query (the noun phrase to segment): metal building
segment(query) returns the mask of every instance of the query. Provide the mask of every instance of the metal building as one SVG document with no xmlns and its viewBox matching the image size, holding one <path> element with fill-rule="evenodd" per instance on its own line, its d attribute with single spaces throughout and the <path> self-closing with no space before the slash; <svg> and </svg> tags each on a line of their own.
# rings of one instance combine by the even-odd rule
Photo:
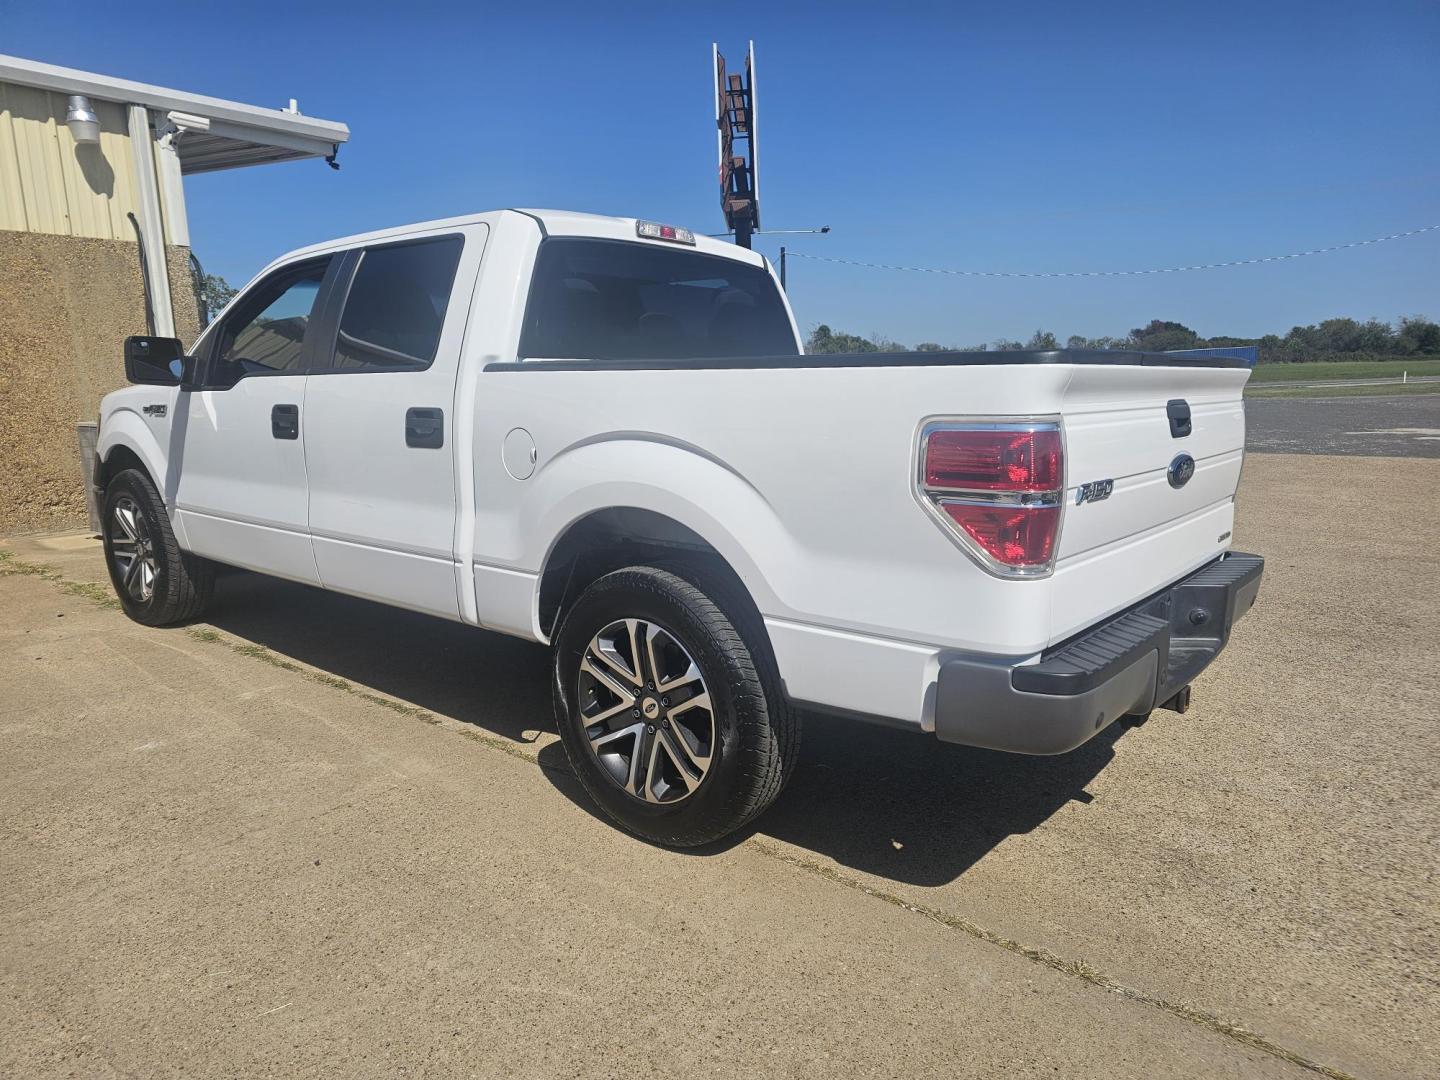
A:
<svg viewBox="0 0 1440 1080">
<path fill-rule="evenodd" d="M 306 158 L 331 160 L 350 135 L 345 124 L 303 116 L 294 108 L 272 110 L 0 54 L 0 404 L 0 532 L 84 524 L 86 515 L 74 425 L 95 418 L 100 397 L 124 382 L 120 343 L 128 334 L 151 332 L 193 341 L 200 325 L 183 188 L 185 175 Z"/>
</svg>

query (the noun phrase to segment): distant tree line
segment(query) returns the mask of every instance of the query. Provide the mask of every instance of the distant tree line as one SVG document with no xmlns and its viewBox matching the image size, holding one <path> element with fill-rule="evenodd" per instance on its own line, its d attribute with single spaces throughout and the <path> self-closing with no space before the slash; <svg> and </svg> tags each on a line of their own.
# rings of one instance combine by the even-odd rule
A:
<svg viewBox="0 0 1440 1080">
<path fill-rule="evenodd" d="M 1348 318 L 1332 318 L 1315 325 L 1295 326 L 1286 335 L 1269 334 L 1259 338 L 1220 336 L 1206 338 L 1181 323 L 1157 319 L 1120 337 L 1089 338 L 1071 334 L 1062 345 L 1055 334 L 1039 329 L 1026 342 L 1005 339 L 973 345 L 944 345 L 934 342 L 920 342 L 912 348 L 877 335 L 868 338 L 835 330 L 822 323 L 813 329 L 805 345 L 809 353 L 865 352 L 1046 350 L 1059 348 L 1130 349 L 1153 351 L 1230 346 L 1259 346 L 1259 363 L 1322 361 L 1367 361 L 1416 356 L 1440 355 L 1440 324 L 1421 316 L 1402 317 L 1396 326 L 1373 318 L 1363 322 Z"/>
</svg>

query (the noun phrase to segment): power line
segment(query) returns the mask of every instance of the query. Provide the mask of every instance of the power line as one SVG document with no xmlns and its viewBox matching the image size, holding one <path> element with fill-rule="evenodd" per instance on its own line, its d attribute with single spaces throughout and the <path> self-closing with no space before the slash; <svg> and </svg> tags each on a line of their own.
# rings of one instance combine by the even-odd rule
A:
<svg viewBox="0 0 1440 1080">
<path fill-rule="evenodd" d="M 1286 254 L 1222 262 L 1136 270 L 1048 272 L 1011 272 L 964 270 L 883 264 L 811 254 L 790 250 L 789 257 L 876 269 L 968 277 L 998 278 L 1079 278 L 1136 276 L 1222 269 L 1284 261 L 1367 246 L 1418 235 L 1440 229 L 1437 224 L 1370 239 Z"/>
</svg>

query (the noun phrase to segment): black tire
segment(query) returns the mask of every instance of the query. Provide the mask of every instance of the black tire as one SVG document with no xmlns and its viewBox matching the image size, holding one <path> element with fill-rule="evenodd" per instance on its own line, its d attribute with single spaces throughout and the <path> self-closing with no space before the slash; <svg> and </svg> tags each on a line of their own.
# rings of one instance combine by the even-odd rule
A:
<svg viewBox="0 0 1440 1080">
<path fill-rule="evenodd" d="M 102 516 L 102 532 L 107 568 L 123 610 L 131 619 L 149 626 L 171 625 L 195 619 L 207 608 L 213 592 L 214 570 L 210 562 L 180 549 L 162 499 L 149 475 L 137 469 L 127 469 L 112 478 L 106 488 Z M 150 566 L 144 566 L 132 551 L 149 556 Z M 133 572 L 149 577 L 148 587 Z"/>
<path fill-rule="evenodd" d="M 692 847 L 714 842 L 757 818 L 776 799 L 794 767 L 799 748 L 800 722 L 785 698 L 762 625 L 747 597 L 720 575 L 686 567 L 635 566 L 607 574 L 590 585 L 566 612 L 555 639 L 553 687 L 556 719 L 569 761 L 591 798 L 621 827 L 646 840 L 671 847 Z M 581 708 L 594 708 L 580 701 L 581 661 L 594 657 L 593 642 L 607 627 L 635 618 L 657 627 L 697 665 L 711 704 L 712 729 L 707 770 L 690 793 L 673 802 L 647 802 L 604 766 L 591 743 Z M 670 729 L 670 712 L 657 722 Z M 633 754 L 642 754 L 637 734 Z M 641 727 L 645 720 L 631 709 Z"/>
</svg>

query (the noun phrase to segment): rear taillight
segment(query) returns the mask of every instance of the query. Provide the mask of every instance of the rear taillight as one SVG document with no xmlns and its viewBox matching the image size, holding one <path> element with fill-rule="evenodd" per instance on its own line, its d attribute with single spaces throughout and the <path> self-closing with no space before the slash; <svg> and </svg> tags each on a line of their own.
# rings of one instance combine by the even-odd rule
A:
<svg viewBox="0 0 1440 1080">
<path fill-rule="evenodd" d="M 979 422 L 943 421 L 929 424 L 922 430 L 917 485 L 922 504 L 990 571 L 1008 576 L 1042 576 L 1054 568 L 1064 486 L 1063 447 L 1058 421 Z"/>
</svg>

